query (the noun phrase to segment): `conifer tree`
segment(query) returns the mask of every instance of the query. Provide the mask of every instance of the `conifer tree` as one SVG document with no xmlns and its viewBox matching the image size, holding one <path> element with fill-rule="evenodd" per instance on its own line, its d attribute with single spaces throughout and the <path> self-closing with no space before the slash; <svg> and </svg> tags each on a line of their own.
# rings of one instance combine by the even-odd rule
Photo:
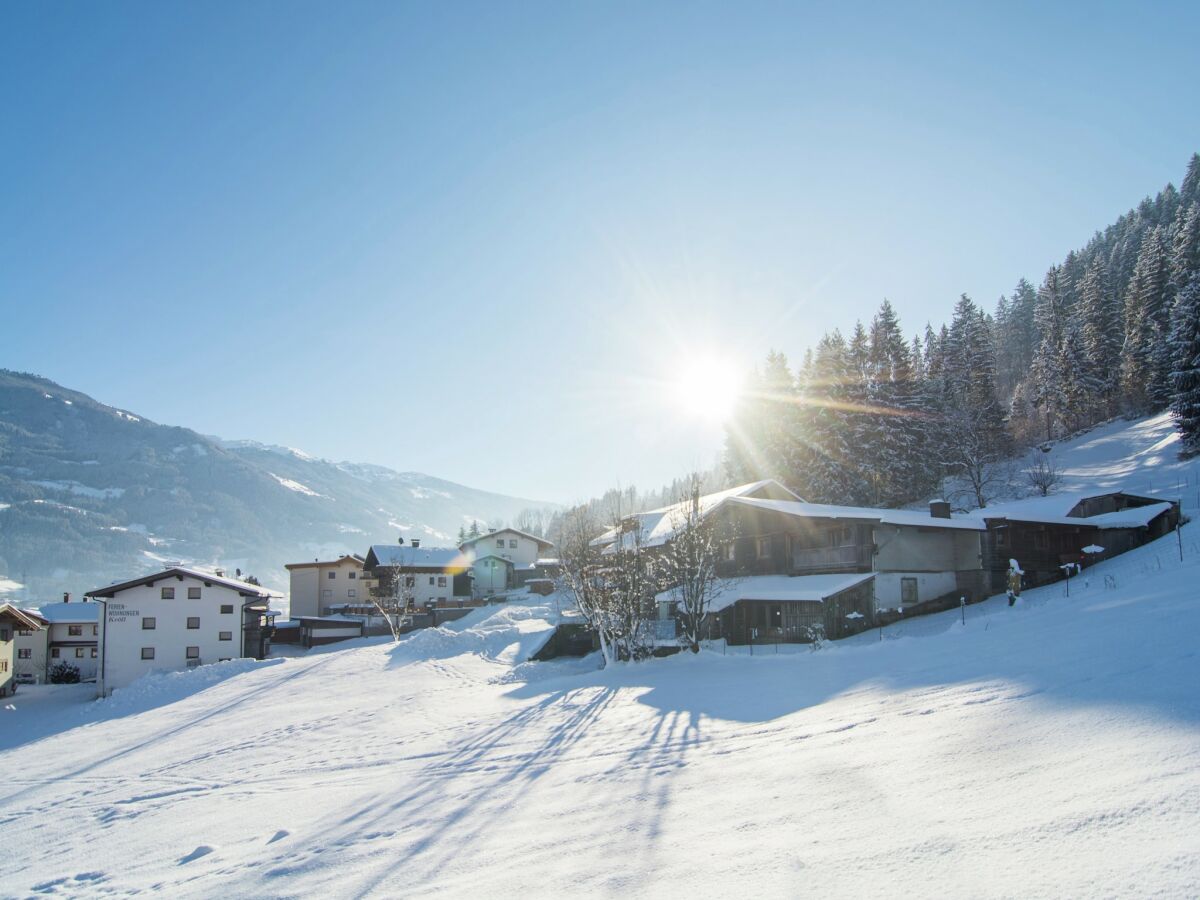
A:
<svg viewBox="0 0 1200 900">
<path fill-rule="evenodd" d="M 1122 353 L 1121 376 L 1123 396 L 1132 411 L 1150 411 L 1161 406 L 1165 399 L 1169 356 L 1158 349 L 1165 344 L 1164 301 L 1167 293 L 1168 275 L 1167 257 L 1159 227 L 1152 227 L 1142 242 L 1132 278 L 1127 289 L 1124 308 L 1125 340 Z"/>
<path fill-rule="evenodd" d="M 1170 344 L 1173 361 L 1171 411 L 1181 436 L 1182 456 L 1189 457 L 1200 451 L 1200 270 L 1196 270 L 1192 278 L 1178 294 L 1173 307 Z"/>
<path fill-rule="evenodd" d="M 1078 318 L 1082 369 L 1085 377 L 1095 388 L 1094 400 L 1088 403 L 1092 413 L 1105 419 L 1116 414 L 1119 384 L 1118 371 L 1121 343 L 1120 324 L 1114 299 L 1109 289 L 1106 268 L 1102 257 L 1096 256 L 1089 265 L 1080 283 L 1078 293 Z"/>
</svg>

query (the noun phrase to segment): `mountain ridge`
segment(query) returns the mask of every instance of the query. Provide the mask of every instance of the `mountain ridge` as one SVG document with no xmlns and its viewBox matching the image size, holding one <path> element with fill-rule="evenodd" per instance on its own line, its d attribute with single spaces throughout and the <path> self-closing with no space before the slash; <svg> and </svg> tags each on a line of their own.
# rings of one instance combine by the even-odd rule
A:
<svg viewBox="0 0 1200 900">
<path fill-rule="evenodd" d="M 374 464 L 326 460 L 287 446 L 205 435 L 182 426 L 162 424 L 37 375 L 0 369 L 0 584 L 24 583 L 24 599 L 45 599 L 46 593 L 76 592 L 172 561 L 222 565 L 254 573 L 268 585 L 283 587 L 283 563 L 334 553 L 362 552 L 368 544 L 403 534 L 452 545 L 459 526 L 510 520 L 525 508 L 552 510 L 556 504 L 495 493 L 417 472 L 402 472 Z"/>
</svg>

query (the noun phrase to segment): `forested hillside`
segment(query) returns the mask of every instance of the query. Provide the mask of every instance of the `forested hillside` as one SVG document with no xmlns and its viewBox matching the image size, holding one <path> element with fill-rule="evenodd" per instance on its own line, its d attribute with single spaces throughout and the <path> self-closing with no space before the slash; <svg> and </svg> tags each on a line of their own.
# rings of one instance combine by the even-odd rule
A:
<svg viewBox="0 0 1200 900">
<path fill-rule="evenodd" d="M 1184 453 L 1196 452 L 1200 415 L 1200 153 L 1192 156 L 1179 190 L 1171 184 L 1124 215 L 1048 271 L 1037 288 L 1021 277 L 1010 296 L 1002 296 L 991 313 L 965 294 L 956 302 L 949 323 L 906 334 L 896 310 L 885 299 L 871 323 L 824 335 L 793 371 L 784 355 L 773 351 L 755 374 L 727 436 L 725 462 L 731 482 L 777 477 L 808 500 L 886 506 L 901 505 L 940 491 L 946 477 L 953 476 L 958 506 L 979 506 L 1004 490 L 998 466 L 1018 448 L 1065 436 L 1118 415 L 1141 415 L 1171 407 L 1181 427 Z"/>
</svg>

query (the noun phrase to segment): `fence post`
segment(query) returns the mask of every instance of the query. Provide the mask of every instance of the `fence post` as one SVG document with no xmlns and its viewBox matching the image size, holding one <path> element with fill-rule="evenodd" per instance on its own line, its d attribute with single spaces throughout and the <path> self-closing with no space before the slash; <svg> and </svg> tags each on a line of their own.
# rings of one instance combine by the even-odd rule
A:
<svg viewBox="0 0 1200 900">
<path fill-rule="evenodd" d="M 1181 562 L 1183 562 L 1183 552 L 1181 532 L 1181 526 L 1179 522 L 1177 522 L 1176 527 L 1176 531 L 1179 549 L 1179 553 Z"/>
<path fill-rule="evenodd" d="M 962 616 L 962 625 L 965 626 L 965 610 L 966 602 L 965 597 L 960 597 L 960 608 Z"/>
</svg>

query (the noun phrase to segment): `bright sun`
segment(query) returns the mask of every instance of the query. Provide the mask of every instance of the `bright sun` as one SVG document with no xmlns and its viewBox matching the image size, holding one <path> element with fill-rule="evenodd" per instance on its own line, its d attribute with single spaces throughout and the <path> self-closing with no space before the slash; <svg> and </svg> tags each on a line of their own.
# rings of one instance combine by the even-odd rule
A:
<svg viewBox="0 0 1200 900">
<path fill-rule="evenodd" d="M 739 398 L 742 385 L 742 372 L 730 361 L 714 355 L 702 355 L 682 361 L 678 366 L 672 382 L 674 404 L 689 417 L 697 418 L 715 424 L 722 424 L 730 417 Z"/>
</svg>

